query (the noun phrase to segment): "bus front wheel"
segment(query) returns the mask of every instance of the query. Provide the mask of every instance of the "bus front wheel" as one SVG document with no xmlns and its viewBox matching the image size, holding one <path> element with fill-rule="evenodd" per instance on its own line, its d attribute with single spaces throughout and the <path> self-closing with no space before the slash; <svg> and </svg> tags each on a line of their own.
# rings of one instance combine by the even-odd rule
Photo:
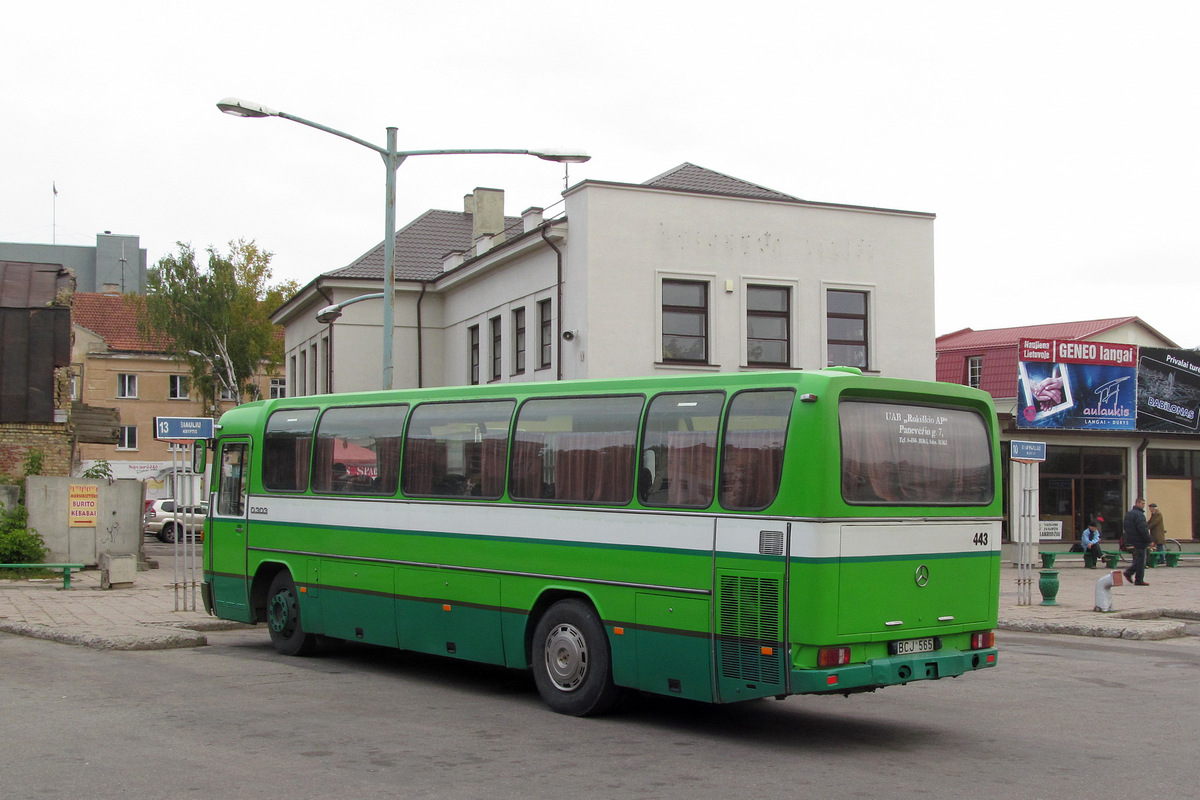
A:
<svg viewBox="0 0 1200 800">
<path fill-rule="evenodd" d="M 308 655 L 314 651 L 317 643 L 315 635 L 305 632 L 302 625 L 297 592 L 293 581 L 287 571 L 281 571 L 274 577 L 268 590 L 267 611 L 267 621 L 272 644 L 280 654 L 292 656 Z"/>
<path fill-rule="evenodd" d="M 536 685 L 543 700 L 556 712 L 573 716 L 585 716 L 605 713 L 620 699 L 622 691 L 613 684 L 609 643 L 603 626 L 590 606 L 579 599 L 560 600 L 549 608 L 539 621 L 534 632 L 533 670 Z"/>
</svg>

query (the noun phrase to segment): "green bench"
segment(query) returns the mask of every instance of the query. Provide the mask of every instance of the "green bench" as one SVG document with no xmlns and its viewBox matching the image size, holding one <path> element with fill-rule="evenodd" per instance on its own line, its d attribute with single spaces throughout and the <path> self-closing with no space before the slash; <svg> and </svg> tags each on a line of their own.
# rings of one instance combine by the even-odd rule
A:
<svg viewBox="0 0 1200 800">
<path fill-rule="evenodd" d="M 1042 568 L 1051 570 L 1058 558 L 1080 559 L 1084 561 L 1085 566 L 1091 567 L 1095 565 L 1093 558 L 1090 553 L 1075 552 L 1039 551 L 1039 555 L 1042 560 Z M 1121 553 L 1104 551 L 1104 561 L 1107 568 L 1112 569 L 1117 567 Z"/>
<path fill-rule="evenodd" d="M 63 576 L 63 589 L 67 589 L 71 588 L 71 574 L 73 570 L 83 570 L 86 565 L 77 563 L 42 563 L 30 564 L 0 564 L 0 569 L 61 569 Z"/>
</svg>

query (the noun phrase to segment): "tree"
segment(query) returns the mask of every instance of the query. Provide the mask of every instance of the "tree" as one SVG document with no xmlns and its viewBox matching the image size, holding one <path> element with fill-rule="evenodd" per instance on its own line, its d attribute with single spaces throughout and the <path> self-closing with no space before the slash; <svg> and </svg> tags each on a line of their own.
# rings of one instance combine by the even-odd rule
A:
<svg viewBox="0 0 1200 800">
<path fill-rule="evenodd" d="M 207 397 L 212 397 L 215 384 L 239 399 L 251 390 L 252 380 L 262 370 L 272 371 L 283 362 L 283 346 L 268 315 L 298 289 L 291 280 L 272 287 L 270 262 L 273 254 L 259 248 L 253 240 L 230 241 L 227 255 L 209 246 L 207 269 L 198 266 L 192 245 L 178 242 L 179 253 L 165 256 L 149 271 L 144 313 L 139 315 L 139 327 L 143 335 L 161 339 L 170 355 L 190 365 L 193 385 Z"/>
</svg>

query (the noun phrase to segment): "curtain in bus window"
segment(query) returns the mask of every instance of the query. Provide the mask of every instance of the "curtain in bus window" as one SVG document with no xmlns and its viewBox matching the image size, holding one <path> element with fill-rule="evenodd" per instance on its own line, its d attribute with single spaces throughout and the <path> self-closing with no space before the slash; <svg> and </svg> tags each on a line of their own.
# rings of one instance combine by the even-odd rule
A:
<svg viewBox="0 0 1200 800">
<path fill-rule="evenodd" d="M 421 495 L 430 495 L 435 493 L 434 489 L 447 472 L 447 448 L 445 443 L 426 438 L 410 438 L 407 444 L 404 467 L 404 489 L 406 494 Z"/>
<path fill-rule="evenodd" d="M 555 499 L 565 501 L 594 502 L 628 502 L 632 493 L 634 438 L 631 432 L 608 433 L 562 433 L 555 436 L 556 461 L 555 482 Z"/>
<path fill-rule="evenodd" d="M 269 436 L 264 440 L 263 482 L 266 489 L 281 491 L 304 491 L 308 485 L 308 475 L 312 441 L 307 437 L 280 436 L 276 437 Z"/>
<path fill-rule="evenodd" d="M 510 493 L 514 498 L 531 499 L 539 499 L 543 498 L 544 435 L 539 433 L 519 432 L 514 442 L 512 477 Z"/>
<path fill-rule="evenodd" d="M 507 439 L 500 437 L 492 437 L 484 440 L 482 444 L 481 495 L 487 497 L 497 498 L 503 493 L 507 455 Z"/>
<path fill-rule="evenodd" d="M 402 440 L 400 436 L 393 436 L 380 439 L 376 441 L 376 450 L 378 462 L 378 476 L 376 480 L 376 491 L 381 494 L 388 495 L 395 495 L 398 486 L 400 454 Z"/>
<path fill-rule="evenodd" d="M 785 430 L 727 431 L 722 462 L 721 505 L 731 509 L 758 509 L 769 505 L 776 497 L 782 472 Z"/>
<path fill-rule="evenodd" d="M 690 506 L 707 506 L 712 503 L 716 453 L 716 431 L 670 431 L 667 435 L 666 465 L 668 501 L 669 505 Z"/>
<path fill-rule="evenodd" d="M 925 504 L 930 503 L 987 503 L 993 494 L 990 446 L 985 425 L 977 414 L 964 410 L 847 401 L 840 410 L 842 433 L 842 478 L 843 496 L 848 502 Z"/>
</svg>

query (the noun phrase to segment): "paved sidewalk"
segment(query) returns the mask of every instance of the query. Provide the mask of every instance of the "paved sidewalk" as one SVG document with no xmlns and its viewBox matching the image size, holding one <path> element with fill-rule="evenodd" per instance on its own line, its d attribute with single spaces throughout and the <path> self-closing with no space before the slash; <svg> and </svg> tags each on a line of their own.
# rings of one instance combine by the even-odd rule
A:
<svg viewBox="0 0 1200 800">
<path fill-rule="evenodd" d="M 182 585 L 175 590 L 173 569 L 152 569 L 138 572 L 131 588 L 101 589 L 100 570 L 88 570 L 71 574 L 71 589 L 63 590 L 60 576 L 42 580 L 0 580 L 0 631 L 102 649 L 146 650 L 204 646 L 208 643 L 203 631 L 230 629 L 240 624 L 217 619 L 204 612 L 198 585 L 193 603 L 192 588 Z"/>
<path fill-rule="evenodd" d="M 63 591 L 61 577 L 36 582 L 0 580 L 0 631 L 102 649 L 136 650 L 202 646 L 208 643 L 203 631 L 231 629 L 240 625 L 207 616 L 195 590 L 200 611 L 175 609 L 192 607 L 192 589 L 181 587 L 177 595 L 172 568 L 138 571 L 133 587 L 101 590 L 99 570 L 90 570 L 72 575 L 72 588 Z M 1001 569 L 999 629 L 1143 640 L 1165 639 L 1200 633 L 1200 562 L 1174 568 L 1159 567 L 1147 570 L 1148 587 L 1125 585 L 1113 588 L 1113 612 L 1094 612 L 1096 582 L 1108 571 L 1084 568 L 1079 560 L 1061 560 L 1057 566 L 1060 585 L 1055 606 L 1044 606 L 1037 582 L 1040 570 L 1034 569 L 1031 605 L 1018 605 L 1017 570 L 1007 561 Z"/>
</svg>

